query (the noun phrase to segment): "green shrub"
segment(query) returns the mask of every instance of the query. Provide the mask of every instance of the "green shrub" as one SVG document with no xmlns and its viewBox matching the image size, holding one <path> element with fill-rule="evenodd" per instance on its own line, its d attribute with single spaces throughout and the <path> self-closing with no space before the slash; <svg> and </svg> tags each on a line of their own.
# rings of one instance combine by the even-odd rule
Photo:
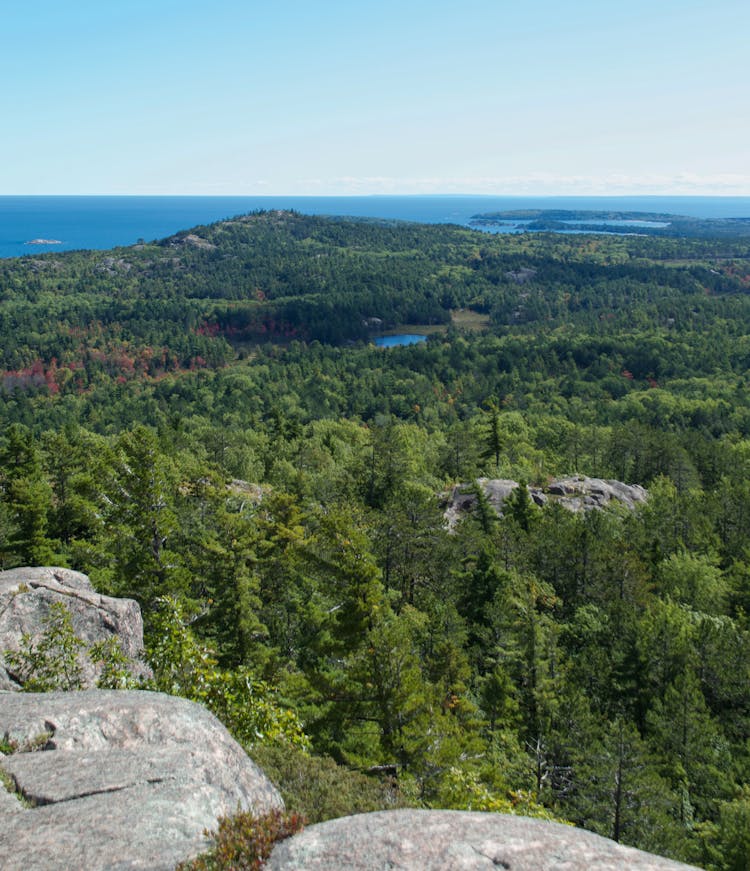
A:
<svg viewBox="0 0 750 871">
<path fill-rule="evenodd" d="M 5 650 L 4 657 L 14 676 L 26 692 L 44 692 L 58 690 L 75 690 L 83 688 L 83 675 L 80 658 L 85 644 L 75 633 L 70 612 L 63 603 L 53 603 L 43 621 L 44 630 L 36 644 L 30 634 L 23 633 L 20 651 Z"/>
<path fill-rule="evenodd" d="M 266 743 L 306 749 L 309 742 L 295 713 L 276 703 L 274 690 L 264 682 L 257 679 L 247 667 L 241 666 L 230 671 L 221 669 L 211 651 L 199 643 L 189 628 L 182 605 L 176 599 L 165 597 L 159 599 L 159 609 L 152 617 L 151 641 L 148 647 L 148 658 L 154 673 L 152 689 L 187 698 L 202 704 L 216 715 L 239 742 L 248 747 Z"/>
<path fill-rule="evenodd" d="M 301 815 L 274 810 L 262 815 L 255 815 L 249 812 L 240 812 L 232 816 L 219 818 L 218 832 L 204 832 L 213 841 L 208 851 L 192 860 L 178 864 L 176 871 L 255 871 L 262 868 L 276 843 L 291 836 L 303 828 L 304 821 Z"/>
<path fill-rule="evenodd" d="M 251 756 L 278 788 L 287 806 L 302 814 L 310 824 L 347 815 L 407 806 L 394 781 L 386 782 L 340 766 L 332 758 L 311 756 L 294 748 L 287 749 L 268 746 L 259 746 L 252 749 Z"/>
<path fill-rule="evenodd" d="M 124 652 L 120 640 L 112 635 L 110 638 L 92 644 L 87 652 L 89 659 L 96 665 L 100 665 L 100 672 L 97 681 L 97 688 L 104 689 L 133 689 L 140 688 L 140 683 L 133 675 L 130 669 L 130 661 Z"/>
<path fill-rule="evenodd" d="M 19 742 L 11 738 L 6 738 L 0 739 L 0 752 L 6 755 L 10 755 L 18 753 L 31 753 L 45 749 L 53 733 L 50 731 L 44 731 L 38 734 Z"/>
<path fill-rule="evenodd" d="M 514 814 L 566 823 L 567 821 L 554 815 L 551 811 L 539 803 L 532 792 L 523 790 L 508 790 L 501 792 L 494 791 L 486 784 L 482 782 L 477 772 L 451 767 L 442 777 L 437 795 L 431 804 L 434 808 Z"/>
<path fill-rule="evenodd" d="M 692 859 L 711 871 L 746 871 L 750 866 L 750 787 L 744 786 L 733 800 L 720 802 L 717 821 L 706 821 L 698 824 L 699 843 L 696 855 Z"/>
<path fill-rule="evenodd" d="M 85 642 L 75 633 L 69 609 L 63 602 L 52 603 L 42 622 L 43 630 L 37 641 L 28 633 L 22 633 L 21 646 L 18 651 L 8 650 L 4 651 L 4 658 L 14 677 L 21 685 L 24 692 L 45 692 L 59 690 L 67 691 L 78 690 L 84 688 L 83 661 L 87 659 L 101 666 L 97 687 L 105 689 L 123 689 L 136 688 L 139 684 L 130 672 L 128 659 L 124 653 L 119 639 L 114 636 L 86 647 Z"/>
</svg>

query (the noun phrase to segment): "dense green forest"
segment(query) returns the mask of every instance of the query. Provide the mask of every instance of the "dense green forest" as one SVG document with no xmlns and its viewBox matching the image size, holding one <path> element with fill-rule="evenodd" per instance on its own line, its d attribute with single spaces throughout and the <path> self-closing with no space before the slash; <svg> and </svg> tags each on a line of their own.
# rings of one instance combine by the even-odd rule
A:
<svg viewBox="0 0 750 871">
<path fill-rule="evenodd" d="M 251 673 L 299 718 L 316 763 L 327 757 L 371 780 L 388 775 L 400 802 L 436 807 L 512 810 L 555 816 L 633 845 L 716 869 L 745 869 L 750 861 L 750 248 L 748 239 L 531 234 L 494 236 L 458 227 L 322 218 L 270 211 L 193 229 L 160 242 L 102 252 L 76 252 L 0 261 L 0 567 L 57 563 L 87 572 L 101 592 L 136 597 L 151 636 L 164 628 L 163 596 L 177 602 L 196 643 L 209 647 L 226 673 Z M 555 505 L 537 508 L 519 486 L 499 519 L 482 498 L 453 532 L 447 530 L 440 498 L 454 484 L 489 477 L 539 484 L 573 472 L 645 485 L 649 499 L 639 508 L 573 513 Z M 369 343 L 373 328 L 429 332 L 421 345 L 383 350 Z"/>
</svg>

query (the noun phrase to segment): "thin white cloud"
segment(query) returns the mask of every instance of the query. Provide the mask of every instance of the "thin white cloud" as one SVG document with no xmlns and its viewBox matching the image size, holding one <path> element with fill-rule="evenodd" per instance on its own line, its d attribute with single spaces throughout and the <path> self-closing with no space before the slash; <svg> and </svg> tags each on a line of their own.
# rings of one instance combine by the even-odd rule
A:
<svg viewBox="0 0 750 871">
<path fill-rule="evenodd" d="M 725 173 L 702 175 L 692 173 L 640 175 L 612 174 L 603 176 L 561 175 L 540 172 L 526 175 L 504 176 L 429 177 L 345 176 L 326 179 L 307 179 L 298 181 L 296 193 L 324 193 L 333 195 L 358 194 L 472 194 L 517 195 L 719 195 L 750 196 L 750 174 Z"/>
</svg>

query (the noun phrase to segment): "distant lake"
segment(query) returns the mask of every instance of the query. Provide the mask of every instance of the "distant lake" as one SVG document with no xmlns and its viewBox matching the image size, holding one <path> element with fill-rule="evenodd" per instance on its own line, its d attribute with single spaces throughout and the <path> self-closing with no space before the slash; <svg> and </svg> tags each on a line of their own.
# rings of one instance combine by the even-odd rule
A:
<svg viewBox="0 0 750 871">
<path fill-rule="evenodd" d="M 450 223 L 466 226 L 474 214 L 518 209 L 548 209 L 632 211 L 678 214 L 701 218 L 750 217 L 750 197 L 531 197 L 415 195 L 407 196 L 298 197 L 88 196 L 0 196 L 0 258 L 77 249 L 101 249 L 134 244 L 140 239 L 151 241 L 169 236 L 179 231 L 257 210 L 292 209 L 309 214 L 368 217 L 432 223 Z M 55 240 L 56 244 L 27 244 L 33 240 Z"/>
<path fill-rule="evenodd" d="M 394 334 L 396 335 L 383 336 L 375 338 L 375 344 L 379 347 L 388 348 L 398 346 L 406 346 L 420 343 L 426 341 L 427 337 L 425 335 L 413 334 Z"/>
</svg>

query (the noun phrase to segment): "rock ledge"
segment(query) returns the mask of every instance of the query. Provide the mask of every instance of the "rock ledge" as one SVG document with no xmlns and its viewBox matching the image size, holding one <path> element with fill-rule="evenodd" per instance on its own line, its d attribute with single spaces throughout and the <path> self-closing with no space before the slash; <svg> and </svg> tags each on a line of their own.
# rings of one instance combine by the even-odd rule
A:
<svg viewBox="0 0 750 871">
<path fill-rule="evenodd" d="M 601 510 L 617 505 L 633 511 L 637 506 L 646 502 L 648 492 L 640 485 L 629 485 L 616 480 L 593 478 L 581 475 L 574 475 L 550 481 L 544 486 L 528 486 L 529 498 L 539 507 L 557 503 L 568 510 L 577 513 L 590 510 Z M 444 507 L 444 518 L 449 529 L 453 530 L 466 513 L 474 509 L 477 501 L 474 486 L 478 485 L 498 515 L 502 517 L 504 502 L 519 485 L 515 480 L 479 478 L 475 484 L 464 483 L 458 484 L 443 497 Z"/>
<path fill-rule="evenodd" d="M 213 715 L 193 702 L 149 691 L 92 691 L 36 694 L 0 693 L 0 737 L 21 746 L 41 746 L 36 752 L 19 752 L 0 758 L 0 767 L 32 807 L 25 807 L 0 784 L 0 807 L 4 813 L 0 844 L 3 871 L 59 871 L 63 869 L 172 871 L 177 863 L 205 849 L 204 829 L 215 829 L 218 817 L 242 810 L 263 811 L 284 806 L 276 789 Z"/>
<path fill-rule="evenodd" d="M 501 868 L 511 871 L 663 871 L 679 871 L 690 866 L 627 847 L 589 832 L 564 825 L 504 814 L 450 811 L 394 810 L 344 817 L 313 826 L 276 846 L 267 865 L 267 871 L 290 871 L 324 869 L 331 871 L 379 871 L 386 869 L 405 871 L 477 871 Z"/>
</svg>

